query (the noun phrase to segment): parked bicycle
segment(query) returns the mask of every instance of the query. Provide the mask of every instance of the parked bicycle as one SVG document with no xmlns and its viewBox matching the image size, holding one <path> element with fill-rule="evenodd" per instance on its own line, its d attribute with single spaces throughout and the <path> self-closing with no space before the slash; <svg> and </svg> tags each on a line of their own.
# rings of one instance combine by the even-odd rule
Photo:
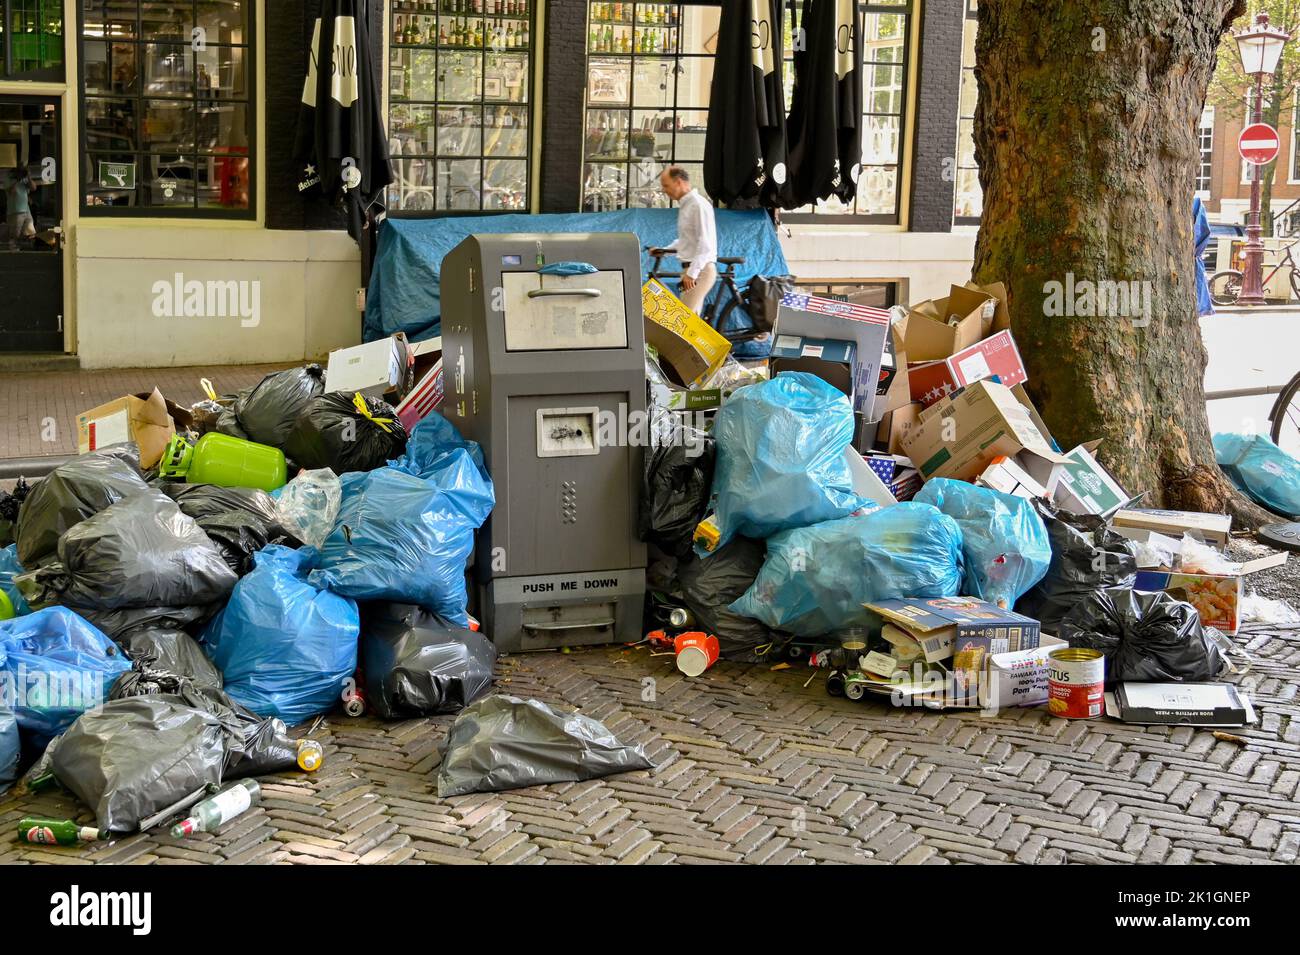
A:
<svg viewBox="0 0 1300 955">
<path fill-rule="evenodd" d="M 712 300 L 705 307 L 701 317 L 732 342 L 746 341 L 759 336 L 763 332 L 753 328 L 726 331 L 727 321 L 737 307 L 745 311 L 741 292 L 736 283 L 736 267 L 746 262 L 744 257 L 719 256 L 717 260 L 719 268 L 718 277 L 720 285 Z M 645 250 L 654 260 L 648 277 L 664 280 L 679 280 L 684 273 L 663 271 L 663 258 L 676 254 L 670 250 L 646 245 Z M 689 262 L 683 262 L 683 267 L 689 266 Z"/>
<path fill-rule="evenodd" d="M 1237 304 L 1243 284 L 1243 271 L 1236 269 L 1218 271 L 1208 280 L 1212 303 L 1223 306 Z M 1266 288 L 1276 274 L 1284 268 L 1289 269 L 1289 280 L 1293 298 L 1300 299 L 1300 267 L 1291 255 L 1295 242 L 1282 248 L 1282 259 L 1263 277 L 1262 284 Z M 1245 253 L 1244 248 L 1238 254 L 1244 265 Z"/>
</svg>

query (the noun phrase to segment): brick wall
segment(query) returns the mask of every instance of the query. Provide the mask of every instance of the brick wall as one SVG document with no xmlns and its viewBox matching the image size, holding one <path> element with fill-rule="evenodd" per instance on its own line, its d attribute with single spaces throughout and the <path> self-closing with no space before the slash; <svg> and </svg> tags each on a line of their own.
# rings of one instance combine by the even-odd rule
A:
<svg viewBox="0 0 1300 955">
<path fill-rule="evenodd" d="M 580 209 L 581 199 L 583 128 L 583 110 L 587 79 L 586 40 L 587 0 L 550 0 L 546 11 L 542 127 L 542 148 L 540 174 L 540 212 L 575 212 Z"/>
<path fill-rule="evenodd" d="M 915 122 L 915 142 L 911 198 L 911 232 L 951 232 L 955 186 L 955 159 L 958 124 L 958 105 L 965 3 L 958 0 L 929 1 L 923 4 L 920 19 L 920 52 Z"/>
</svg>

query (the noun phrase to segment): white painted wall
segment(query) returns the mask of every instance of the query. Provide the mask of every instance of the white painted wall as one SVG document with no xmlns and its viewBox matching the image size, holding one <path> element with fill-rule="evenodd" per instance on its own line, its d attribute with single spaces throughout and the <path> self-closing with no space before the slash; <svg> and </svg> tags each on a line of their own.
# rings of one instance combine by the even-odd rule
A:
<svg viewBox="0 0 1300 955">
<path fill-rule="evenodd" d="M 972 230 L 949 233 L 869 232 L 860 227 L 798 225 L 780 227 L 780 240 L 790 269 L 799 279 L 886 280 L 903 282 L 899 297 L 900 305 L 946 295 L 951 285 L 970 281 L 976 232 Z"/>
<path fill-rule="evenodd" d="M 359 250 L 346 233 L 268 231 L 251 225 L 137 224 L 81 219 L 73 229 L 69 251 L 75 261 L 76 349 L 83 368 L 152 367 L 292 361 L 322 357 L 330 350 L 360 342 L 361 317 L 355 306 L 360 277 Z M 258 324 L 248 328 L 239 317 L 159 317 L 154 314 L 155 282 L 171 282 L 178 271 L 186 281 L 260 282 Z"/>
</svg>

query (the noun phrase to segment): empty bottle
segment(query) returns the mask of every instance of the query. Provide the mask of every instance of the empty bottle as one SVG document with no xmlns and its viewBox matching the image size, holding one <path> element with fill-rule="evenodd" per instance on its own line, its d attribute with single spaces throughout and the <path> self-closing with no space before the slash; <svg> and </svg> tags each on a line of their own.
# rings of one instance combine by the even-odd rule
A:
<svg viewBox="0 0 1300 955">
<path fill-rule="evenodd" d="M 302 739 L 297 742 L 297 765 L 305 772 L 313 772 L 320 768 L 323 762 L 323 747 L 319 742 L 309 739 Z"/>
<path fill-rule="evenodd" d="M 243 779 L 232 784 L 209 798 L 198 803 L 193 807 L 192 815 L 172 827 L 171 834 L 174 838 L 182 839 L 196 832 L 212 832 L 248 810 L 260 797 L 260 786 L 255 779 Z"/>
<path fill-rule="evenodd" d="M 32 844 L 59 845 L 70 846 L 85 842 L 101 841 L 108 838 L 108 832 L 92 827 L 81 826 L 70 820 L 57 820 L 28 817 L 20 820 L 18 827 L 19 840 Z"/>
</svg>

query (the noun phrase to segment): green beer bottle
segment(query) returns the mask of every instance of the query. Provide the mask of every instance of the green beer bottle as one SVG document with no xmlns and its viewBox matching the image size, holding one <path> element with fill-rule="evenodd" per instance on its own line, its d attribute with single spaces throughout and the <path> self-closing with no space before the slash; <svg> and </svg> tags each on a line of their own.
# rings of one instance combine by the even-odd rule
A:
<svg viewBox="0 0 1300 955">
<path fill-rule="evenodd" d="M 109 833 L 93 827 L 81 826 L 70 820 L 57 820 L 28 817 L 20 820 L 18 826 L 19 840 L 34 844 L 52 844 L 71 846 L 86 842 L 102 841 L 108 839 Z"/>
</svg>

